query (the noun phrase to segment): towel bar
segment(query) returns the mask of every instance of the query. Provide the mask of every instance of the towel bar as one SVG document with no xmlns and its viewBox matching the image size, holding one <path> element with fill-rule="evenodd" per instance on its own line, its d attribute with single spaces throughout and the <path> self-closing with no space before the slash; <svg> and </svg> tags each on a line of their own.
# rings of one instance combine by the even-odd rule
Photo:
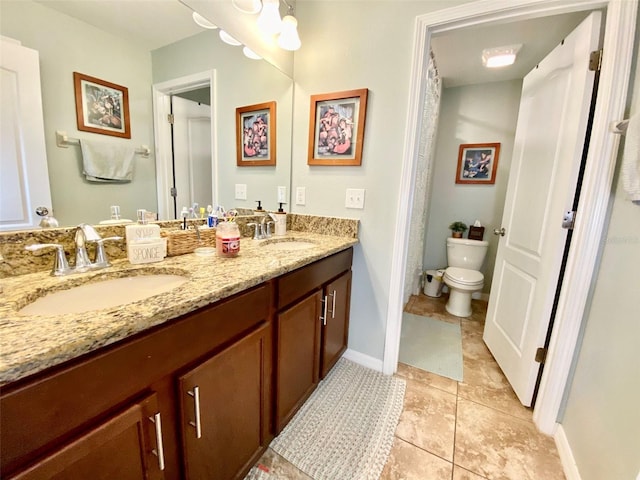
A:
<svg viewBox="0 0 640 480">
<path fill-rule="evenodd" d="M 56 131 L 56 146 L 63 148 L 68 148 L 69 145 L 80 145 L 80 140 L 76 138 L 71 138 L 67 136 L 66 132 L 62 131 Z M 146 145 L 141 145 L 137 150 L 136 148 L 135 153 L 144 157 L 149 157 L 150 153 L 150 148 Z"/>
</svg>

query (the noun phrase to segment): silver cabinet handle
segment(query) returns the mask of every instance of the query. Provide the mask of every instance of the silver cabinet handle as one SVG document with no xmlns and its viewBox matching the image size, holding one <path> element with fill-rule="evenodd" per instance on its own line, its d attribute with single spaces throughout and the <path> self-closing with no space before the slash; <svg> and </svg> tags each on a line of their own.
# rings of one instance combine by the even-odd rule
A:
<svg viewBox="0 0 640 480">
<path fill-rule="evenodd" d="M 149 420 L 154 423 L 155 427 L 156 439 L 156 449 L 152 449 L 152 453 L 158 457 L 159 468 L 162 472 L 165 468 L 165 465 L 162 434 L 161 415 L 158 411 L 153 417 L 149 417 Z"/>
<path fill-rule="evenodd" d="M 336 295 L 336 290 L 333 290 L 333 293 L 328 295 L 332 297 L 332 307 L 331 311 L 332 319 L 335 319 L 335 313 Z"/>
<path fill-rule="evenodd" d="M 321 319 L 322 321 L 324 326 L 326 326 L 327 317 L 328 297 L 325 295 L 322 301 L 323 305 L 323 316 L 322 314 Z"/>
<path fill-rule="evenodd" d="M 496 235 L 505 236 L 506 232 L 505 228 L 503 227 L 500 229 L 494 229 L 494 235 Z"/>
<path fill-rule="evenodd" d="M 195 422 L 189 422 L 189 424 L 195 428 L 196 434 L 196 438 L 200 439 L 202 435 L 201 424 L 200 410 L 199 387 L 194 385 L 193 391 L 188 391 L 187 393 L 194 398 L 194 408 Z"/>
</svg>

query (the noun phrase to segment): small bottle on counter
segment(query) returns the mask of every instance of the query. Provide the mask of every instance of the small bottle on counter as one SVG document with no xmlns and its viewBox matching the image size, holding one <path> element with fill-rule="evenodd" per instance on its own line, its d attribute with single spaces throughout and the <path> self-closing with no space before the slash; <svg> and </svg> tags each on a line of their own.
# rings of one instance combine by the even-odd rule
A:
<svg viewBox="0 0 640 480">
<path fill-rule="evenodd" d="M 277 236 L 281 236 L 286 234 L 286 224 L 287 216 L 283 208 L 283 203 L 279 203 L 279 208 L 277 212 L 273 216 L 275 221 L 275 225 L 274 234 Z"/>
<path fill-rule="evenodd" d="M 216 228 L 216 251 L 218 256 L 223 257 L 234 257 L 238 255 L 240 248 L 240 232 L 237 224 L 232 221 L 223 221 L 218 224 Z"/>
</svg>

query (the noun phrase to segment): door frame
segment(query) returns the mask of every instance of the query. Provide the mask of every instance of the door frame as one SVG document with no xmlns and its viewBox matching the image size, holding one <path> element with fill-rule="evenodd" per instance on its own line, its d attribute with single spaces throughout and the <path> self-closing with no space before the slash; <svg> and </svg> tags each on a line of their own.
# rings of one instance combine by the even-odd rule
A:
<svg viewBox="0 0 640 480">
<path fill-rule="evenodd" d="M 171 95 L 206 87 L 210 87 L 211 97 L 210 113 L 212 129 L 211 136 L 212 168 L 212 195 L 214 204 L 218 204 L 218 193 L 217 184 L 218 172 L 217 131 L 216 105 L 217 101 L 215 84 L 216 78 L 216 70 L 209 70 L 203 72 L 181 77 L 152 85 L 153 112 L 156 162 L 156 171 L 158 214 L 159 219 L 168 219 L 173 218 L 173 202 L 168 194 L 173 184 L 172 161 L 172 148 L 171 127 L 167 120 L 171 110 L 170 99 Z"/>
<path fill-rule="evenodd" d="M 383 372 L 390 375 L 397 370 L 404 295 L 404 283 L 412 207 L 421 129 L 421 107 L 424 103 L 426 71 L 432 34 L 498 21 L 514 21 L 584 10 L 607 9 L 603 45 L 604 55 L 601 68 L 599 89 L 587 162 L 580 198 L 580 206 L 572 236 L 572 244 L 567 260 L 564 283 L 572 287 L 561 291 L 556 318 L 533 415 L 534 424 L 545 434 L 554 434 L 571 367 L 597 261 L 600 241 L 606 225 L 607 211 L 617 155 L 619 137 L 611 132 L 611 124 L 622 119 L 626 102 L 634 44 L 635 19 L 637 11 L 637 0 L 481 0 L 423 15 L 416 18 L 407 120 L 401 175 L 400 197 L 393 243 L 399 247 L 399 254 L 393 257 L 383 364 Z"/>
</svg>

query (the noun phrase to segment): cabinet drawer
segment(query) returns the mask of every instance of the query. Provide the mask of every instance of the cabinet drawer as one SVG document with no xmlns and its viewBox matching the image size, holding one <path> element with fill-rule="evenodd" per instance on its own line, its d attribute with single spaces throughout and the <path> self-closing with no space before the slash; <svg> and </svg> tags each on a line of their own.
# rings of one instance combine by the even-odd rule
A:
<svg viewBox="0 0 640 480">
<path fill-rule="evenodd" d="M 2 420 L 0 426 L 2 474 L 13 471 L 28 461 L 48 451 L 60 441 L 64 441 L 103 418 L 152 383 L 192 363 L 235 340 L 269 318 L 271 286 L 266 284 L 254 289 L 222 301 L 114 345 L 84 356 L 30 382 L 5 386 L 0 397 Z"/>
<path fill-rule="evenodd" d="M 277 308 L 280 309 L 288 305 L 344 272 L 350 269 L 352 263 L 353 249 L 349 248 L 324 259 L 320 260 L 282 276 L 278 281 L 278 287 Z"/>
</svg>

